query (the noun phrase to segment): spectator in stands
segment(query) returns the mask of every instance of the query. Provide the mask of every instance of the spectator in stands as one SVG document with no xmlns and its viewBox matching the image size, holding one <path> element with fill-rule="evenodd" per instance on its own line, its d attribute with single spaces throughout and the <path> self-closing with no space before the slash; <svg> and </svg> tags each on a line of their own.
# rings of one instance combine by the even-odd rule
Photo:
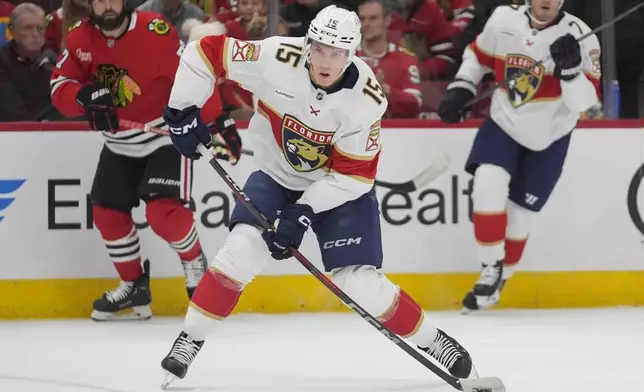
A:
<svg viewBox="0 0 644 392">
<path fill-rule="evenodd" d="M 464 52 L 466 46 L 473 42 L 477 35 L 482 31 L 485 24 L 491 15 L 495 8 L 501 5 L 524 5 L 524 0 L 474 0 L 474 16 L 472 21 L 465 29 L 459 41 L 457 52 L 461 54 Z M 460 64 L 460 57 L 458 61 Z"/>
<path fill-rule="evenodd" d="M 386 117 L 395 118 L 418 118 L 422 102 L 421 94 L 419 89 L 420 79 L 417 56 L 387 40 L 388 27 L 391 22 L 392 6 L 391 0 L 365 0 L 358 8 L 358 12 L 362 25 L 362 42 L 356 54 L 371 66 L 389 102 Z"/>
<path fill-rule="evenodd" d="M 187 42 L 188 37 L 181 33 L 181 27 L 186 20 L 192 18 L 205 21 L 205 15 L 202 9 L 186 0 L 148 0 L 137 8 L 140 10 L 145 11 L 152 11 L 160 14 L 174 26 L 178 30 L 180 37 L 183 42 Z"/>
<path fill-rule="evenodd" d="M 26 0 L 11 0 L 10 2 L 16 6 L 17 6 L 23 3 L 29 2 L 39 6 L 44 10 L 45 14 L 48 14 L 61 7 L 62 0 L 30 0 L 32 1 Z"/>
<path fill-rule="evenodd" d="M 442 10 L 446 20 L 461 32 L 463 32 L 470 24 L 474 18 L 475 14 L 475 8 L 471 0 L 439 0 L 438 3 Z"/>
<path fill-rule="evenodd" d="M 7 44 L 0 48 L 0 121 L 38 120 L 51 107 L 49 82 L 51 73 L 56 62 L 57 55 L 52 51 L 45 48 L 45 12 L 37 5 L 30 3 L 23 3 L 16 7 L 10 14 L 8 27 L 14 38 Z"/>
<path fill-rule="evenodd" d="M 292 37 L 304 36 L 307 33 L 308 27 L 319 11 L 330 4 L 332 3 L 327 0 L 295 0 L 282 9 L 281 16 L 288 28 L 288 35 Z"/>
<path fill-rule="evenodd" d="M 644 11 L 640 8 L 638 12 L 633 13 L 618 22 L 615 26 L 615 56 L 617 77 L 620 87 L 620 101 L 621 109 L 620 118 L 639 118 L 639 82 L 644 66 L 644 57 L 642 53 L 644 46 Z M 593 29 L 601 25 L 601 8 L 596 1 L 580 0 L 569 0 L 564 3 L 564 9 L 583 20 Z M 630 8 L 641 2 L 641 0 L 620 0 L 615 2 L 615 15 L 621 14 Z M 597 35 L 601 37 L 601 32 Z"/>
<path fill-rule="evenodd" d="M 260 40 L 268 37 L 268 29 L 267 8 L 264 0 L 239 0 L 237 7 L 237 11 L 239 16 L 234 19 L 225 22 L 226 29 L 228 35 L 234 38 L 244 40 Z M 288 35 L 288 28 L 284 22 L 278 22 L 278 35 Z"/>
<path fill-rule="evenodd" d="M 13 4 L 0 0 L 0 46 L 12 39 L 8 27 L 8 23 L 10 14 L 15 7 Z"/>
<path fill-rule="evenodd" d="M 71 26 L 88 16 L 87 0 L 63 0 L 63 6 L 47 16 L 47 25 L 45 33 L 46 45 L 57 53 L 61 53 L 65 46 L 67 34 Z"/>
<path fill-rule="evenodd" d="M 397 42 L 417 55 L 420 60 L 421 77 L 423 80 L 447 78 L 456 71 L 454 67 L 457 58 L 460 54 L 455 51 L 454 41 L 461 31 L 446 21 L 442 11 L 435 0 L 397 0 L 395 12 L 392 16 L 391 30 L 397 34 L 390 34 L 390 40 Z"/>
</svg>

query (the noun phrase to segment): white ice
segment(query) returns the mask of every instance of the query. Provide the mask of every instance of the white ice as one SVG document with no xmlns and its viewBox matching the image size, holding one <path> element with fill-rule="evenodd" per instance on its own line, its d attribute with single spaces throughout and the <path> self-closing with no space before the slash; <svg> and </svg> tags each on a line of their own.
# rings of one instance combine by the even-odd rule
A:
<svg viewBox="0 0 644 392">
<path fill-rule="evenodd" d="M 172 385 L 171 391 L 264 392 L 418 392 L 440 392 L 453 390 L 354 314 L 302 314 L 278 316 L 242 315 L 230 317 L 204 346 L 184 380 L 179 380 Z M 509 392 L 644 392 L 644 308 L 616 308 L 618 309 L 494 311 L 482 314 L 463 316 L 455 312 L 429 313 L 435 324 L 459 340 L 470 351 L 481 376 L 500 376 Z M 89 320 L 55 321 L 0 322 L 0 392 L 157 392 L 163 378 L 160 363 L 181 329 L 182 318 L 157 318 L 146 322 L 122 323 L 95 323 Z"/>
</svg>

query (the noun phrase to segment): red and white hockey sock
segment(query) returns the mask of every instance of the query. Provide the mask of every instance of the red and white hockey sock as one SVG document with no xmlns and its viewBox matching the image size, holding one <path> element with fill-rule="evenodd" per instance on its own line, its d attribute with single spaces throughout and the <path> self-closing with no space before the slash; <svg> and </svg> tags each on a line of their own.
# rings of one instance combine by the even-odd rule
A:
<svg viewBox="0 0 644 392">
<path fill-rule="evenodd" d="M 139 237 L 130 214 L 125 212 L 93 205 L 93 214 L 94 224 L 100 232 L 109 254 L 122 281 L 132 281 L 136 280 L 143 275 L 143 270 L 141 265 Z"/>
<path fill-rule="evenodd" d="M 379 319 L 384 325 L 393 332 L 402 337 L 407 338 L 415 344 L 421 347 L 428 347 L 435 337 L 437 332 L 436 328 L 426 320 L 424 311 L 420 307 L 417 302 L 401 289 L 396 296 L 392 305 Z"/>
<path fill-rule="evenodd" d="M 507 219 L 506 206 L 509 192 L 510 174 L 501 167 L 489 164 L 482 164 L 477 169 L 474 175 L 473 197 L 473 222 L 479 260 L 485 264 L 493 264 L 504 259 L 504 240 L 506 236 Z"/>
<path fill-rule="evenodd" d="M 196 259 L 201 255 L 202 251 L 192 211 L 185 207 L 180 201 L 172 199 L 156 199 L 147 203 L 146 208 L 146 216 L 151 227 L 155 233 L 168 242 L 172 249 L 176 251 L 181 260 L 186 261 L 192 261 Z"/>
<path fill-rule="evenodd" d="M 508 223 L 506 233 L 504 267 L 504 279 L 508 279 L 512 276 L 514 268 L 521 260 L 528 237 L 531 225 L 532 218 L 536 213 L 528 210 L 510 201 L 507 206 Z"/>
<path fill-rule="evenodd" d="M 235 281 L 217 270 L 210 268 L 203 277 L 197 287 L 191 299 L 185 321 L 184 331 L 198 340 L 204 340 L 220 323 L 224 319 L 231 313 L 238 302 L 244 286 L 240 283 Z"/>
<path fill-rule="evenodd" d="M 504 259 L 505 253 L 505 237 L 507 221 L 507 216 L 505 212 L 499 213 L 475 212 L 473 214 L 473 220 L 475 236 L 477 243 L 478 260 L 486 264 L 493 264 L 498 261 Z"/>
</svg>

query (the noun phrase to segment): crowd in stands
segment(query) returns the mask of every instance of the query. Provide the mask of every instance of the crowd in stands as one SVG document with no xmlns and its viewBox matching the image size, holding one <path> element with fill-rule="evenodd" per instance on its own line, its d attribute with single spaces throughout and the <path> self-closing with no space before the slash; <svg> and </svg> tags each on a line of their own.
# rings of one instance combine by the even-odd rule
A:
<svg viewBox="0 0 644 392">
<path fill-rule="evenodd" d="M 436 110 L 442 94 L 458 68 L 463 50 L 477 36 L 496 5 L 523 3 L 517 0 L 280 0 L 279 15 L 274 32 L 279 35 L 304 36 L 310 22 L 319 10 L 331 3 L 356 11 L 363 24 L 363 40 L 357 54 L 372 67 L 390 103 L 387 118 L 436 118 Z M 87 0 L 10 0 L 0 0 L 0 121 L 29 121 L 54 120 L 62 117 L 51 109 L 49 97 L 49 76 L 63 48 L 69 28 L 87 16 Z M 267 0 L 127 0 L 130 7 L 158 13 L 176 28 L 185 43 L 209 34 L 224 34 L 246 40 L 262 39 L 270 35 Z M 617 76 L 621 86 L 622 118 L 639 118 L 639 83 L 644 61 L 639 51 L 644 45 L 644 16 L 636 13 L 616 25 Z M 221 80 L 219 86 L 226 109 L 237 119 L 248 118 L 253 112 L 253 96 L 233 83 Z M 593 28 L 601 24 L 600 8 L 595 1 L 566 0 L 565 9 L 585 20 Z M 473 117 L 485 117 L 489 108 L 489 101 L 483 101 L 473 108 Z M 635 0 L 618 0 L 616 14 L 632 6 Z M 493 83 L 491 76 L 480 85 L 481 91 Z"/>
</svg>

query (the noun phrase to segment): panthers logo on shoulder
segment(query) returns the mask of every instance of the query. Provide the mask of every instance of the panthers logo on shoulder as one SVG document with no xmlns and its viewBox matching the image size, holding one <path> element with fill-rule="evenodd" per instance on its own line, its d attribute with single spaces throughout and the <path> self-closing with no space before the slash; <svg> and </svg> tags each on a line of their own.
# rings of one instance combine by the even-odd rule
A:
<svg viewBox="0 0 644 392">
<path fill-rule="evenodd" d="M 526 55 L 512 54 L 508 54 L 505 63 L 505 78 L 513 81 L 508 85 L 507 92 L 508 98 L 513 107 L 517 108 L 532 100 L 536 94 L 541 84 L 545 70 L 543 66 L 533 67 L 538 62 Z M 516 79 L 513 77 L 519 72 L 525 72 L 526 69 L 531 69 L 530 72 Z"/>
<path fill-rule="evenodd" d="M 170 32 L 170 27 L 166 21 L 162 19 L 156 18 L 155 17 L 148 25 L 148 30 L 157 34 L 158 35 L 166 35 Z"/>
</svg>

